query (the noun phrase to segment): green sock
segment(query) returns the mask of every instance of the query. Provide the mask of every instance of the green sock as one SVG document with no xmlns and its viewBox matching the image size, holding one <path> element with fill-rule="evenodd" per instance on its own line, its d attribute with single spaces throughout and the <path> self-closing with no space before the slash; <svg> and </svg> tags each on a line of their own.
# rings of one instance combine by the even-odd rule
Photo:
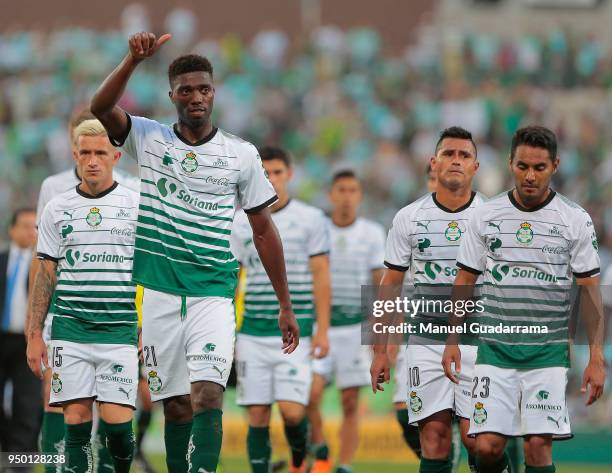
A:
<svg viewBox="0 0 612 473">
<path fill-rule="evenodd" d="M 311 450 L 317 460 L 328 460 L 329 456 L 329 449 L 326 443 L 322 443 L 320 444 L 312 445 Z"/>
<path fill-rule="evenodd" d="M 189 473 L 213 473 L 216 471 L 219 459 L 222 442 L 223 433 L 222 424 L 222 410 L 218 409 L 208 409 L 194 414 L 191 436 L 189 442 L 188 460 L 189 466 Z"/>
<path fill-rule="evenodd" d="M 293 466 L 297 467 L 301 466 L 307 454 L 308 432 L 308 421 L 305 416 L 297 425 L 284 425 L 284 429 L 287 441 L 291 450 Z M 327 446 L 325 445 L 326 452 L 325 459 L 327 458 L 328 454 Z"/>
<path fill-rule="evenodd" d="M 187 454 L 190 436 L 192 428 L 192 422 L 184 423 L 175 423 L 170 421 L 166 421 L 164 431 L 164 439 L 166 451 L 166 462 L 169 473 L 183 473 L 187 472 Z"/>
<path fill-rule="evenodd" d="M 129 473 L 131 463 L 133 458 L 135 443 L 134 435 L 131 421 L 121 423 L 113 424 L 100 420 L 100 424 L 102 424 L 106 432 L 107 445 L 114 467 L 116 473 Z"/>
<path fill-rule="evenodd" d="M 522 447 L 521 443 L 522 439 L 517 437 L 512 437 L 508 439 L 506 447 L 506 451 L 508 455 L 509 461 L 512 471 L 519 472 L 523 463 L 522 458 Z"/>
<path fill-rule="evenodd" d="M 255 427 L 249 426 L 247 437 L 247 450 L 252 473 L 268 473 L 271 454 L 270 434 L 269 427 Z"/>
<path fill-rule="evenodd" d="M 411 448 L 418 458 L 421 458 L 421 449 L 419 433 L 418 426 L 409 424 L 408 415 L 407 409 L 401 409 L 396 411 L 396 418 L 402 429 L 404 439 L 408 446 Z"/>
<path fill-rule="evenodd" d="M 63 413 L 44 412 L 43 417 L 43 421 L 41 431 L 41 449 L 42 453 L 50 455 L 64 453 L 64 418 Z M 52 464 L 45 464 L 45 473 L 55 473 L 59 466 Z"/>
<path fill-rule="evenodd" d="M 438 460 L 423 458 L 420 459 L 419 473 L 450 473 L 451 469 L 451 463 L 448 459 L 444 460 Z"/>
<path fill-rule="evenodd" d="M 554 464 L 546 466 L 530 466 L 526 464 L 525 465 L 525 473 L 555 473 L 556 469 Z"/>
<path fill-rule="evenodd" d="M 87 473 L 93 470 L 93 462 L 91 446 L 92 421 L 79 424 L 65 424 L 65 453 L 67 457 L 62 471 L 70 471 L 70 473 Z"/>
<path fill-rule="evenodd" d="M 136 452 L 141 452 L 142 448 L 142 444 L 147 430 L 151 422 L 152 415 L 151 411 L 140 410 L 137 416 L 137 425 L 136 448 Z"/>
<path fill-rule="evenodd" d="M 93 449 L 93 456 L 96 466 L 95 471 L 98 473 L 114 473 L 114 465 L 113 460 L 107 446 L 106 425 L 100 418 L 97 426 L 97 430 L 95 435 Z"/>
<path fill-rule="evenodd" d="M 349 465 L 339 465 L 336 470 L 336 473 L 352 473 L 352 467 Z"/>
<path fill-rule="evenodd" d="M 503 457 L 493 464 L 486 464 L 482 463 L 481 459 L 477 457 L 477 467 L 479 473 L 511 473 L 512 471 L 509 462 L 509 458 L 506 452 L 504 452 Z"/>
</svg>

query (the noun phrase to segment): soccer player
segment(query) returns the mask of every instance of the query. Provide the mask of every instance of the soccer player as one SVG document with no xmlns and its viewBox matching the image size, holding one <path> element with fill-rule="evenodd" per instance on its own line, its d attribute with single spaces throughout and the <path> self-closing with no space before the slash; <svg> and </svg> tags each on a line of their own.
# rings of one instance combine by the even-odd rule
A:
<svg viewBox="0 0 612 473">
<path fill-rule="evenodd" d="M 508 436 L 524 436 L 526 473 L 548 473 L 556 471 L 552 459 L 552 439 L 569 438 L 571 433 L 565 395 L 569 362 L 569 296 L 573 277 L 581 290 L 581 299 L 588 295 L 599 305 L 596 316 L 598 325 L 602 321 L 597 242 L 591 218 L 582 208 L 550 188 L 550 180 L 559 167 L 556 137 L 549 129 L 537 125 L 519 129 L 513 136 L 510 154 L 510 165 L 515 188 L 490 200 L 475 210 L 463 236 L 457 259 L 459 270 L 454 283 L 456 287 L 472 287 L 481 274 L 484 278 L 482 296 L 485 301 L 484 311 L 478 318 L 481 329 L 492 326 L 518 329 L 540 325 L 551 331 L 547 334 L 480 333 L 472 391 L 474 399 L 469 433 L 476 436 L 479 469 L 482 473 L 509 471 L 504 449 Z M 583 392 L 591 385 L 587 405 L 596 401 L 602 393 L 605 374 L 601 340 L 590 343 L 590 360 L 583 377 Z M 450 338 L 444 354 L 444 369 L 450 380 L 457 382 L 455 371 L 463 373 L 465 354 Z"/>
<path fill-rule="evenodd" d="M 328 221 L 331 243 L 330 260 L 332 295 L 331 327 L 329 331 L 330 350 L 327 357 L 313 361 L 313 377 L 308 414 L 311 425 L 311 440 L 316 459 L 310 473 L 329 473 L 333 467 L 329 459 L 329 452 L 323 433 L 320 405 L 326 384 L 334 378 L 341 395 L 343 418 L 340 430 L 340 446 L 337 473 L 350 473 L 352 461 L 359 442 L 358 417 L 359 388 L 369 385 L 369 371 L 370 359 L 369 348 L 361 343 L 361 285 L 378 285 L 383 269 L 385 232 L 381 225 L 357 216 L 362 197 L 361 183 L 353 171 L 345 170 L 336 173 L 332 178 L 329 198 L 331 205 L 331 217 Z"/>
<path fill-rule="evenodd" d="M 246 213 L 254 234 L 253 240 L 280 303 L 278 318 L 283 340 L 279 351 L 292 352 L 298 345 L 299 333 L 288 292 L 282 246 L 268 208 L 277 198 L 264 172 L 256 149 L 252 144 L 213 126 L 211 119 L 214 101 L 213 68 L 206 58 L 196 55 L 180 56 L 169 65 L 170 99 L 177 111 L 178 122 L 170 127 L 145 118 L 128 115 L 117 104 L 133 72 L 141 62 L 155 53 L 171 36 L 166 34 L 157 39 L 152 33 L 138 33 L 130 37 L 128 54 L 102 84 L 92 99 L 91 109 L 104 125 L 112 141 L 137 160 L 140 172 L 141 188 L 133 272 L 133 280 L 144 287 L 142 339 L 147 377 L 153 401 L 164 401 L 166 460 L 170 473 L 210 473 L 216 471 L 222 440 L 222 410 L 223 394 L 233 359 L 235 331 L 233 299 L 239 265 L 230 250 L 229 242 L 236 205 L 240 204 Z"/>
<path fill-rule="evenodd" d="M 472 180 L 479 167 L 476 148 L 470 132 L 458 127 L 452 127 L 442 131 L 430 163 L 438 179 L 436 192 L 426 195 L 398 212 L 388 235 L 385 256 L 386 268 L 381 286 L 401 287 L 405 273 L 409 269 L 415 285 L 414 299 L 432 300 L 449 297 L 455 270 L 456 255 L 470 215 L 483 200 L 481 196 L 472 190 Z M 465 361 L 460 386 L 455 386 L 446 379 L 441 363 L 445 338 L 420 330 L 409 338 L 406 356 L 408 368 L 409 400 L 409 423 L 418 422 L 422 449 L 420 472 L 450 472 L 452 465 L 449 457 L 451 452 L 453 411 L 460 419 L 461 438 L 468 451 L 472 454 L 474 441 L 467 437 L 471 386 L 470 360 L 475 358 L 475 347 L 466 344 L 461 346 Z M 388 382 L 389 361 L 385 346 L 375 345 L 375 356 L 372 366 L 372 386 L 375 391 L 381 389 L 379 375 L 383 374 Z M 421 323 L 441 327 L 447 324 L 448 314 L 433 310 L 422 310 L 414 320 L 416 328 Z"/>
<path fill-rule="evenodd" d="M 73 140 L 73 131 L 81 122 L 94 118 L 89 110 L 82 110 L 74 113 L 70 120 L 68 129 L 73 153 L 74 166 L 70 169 L 47 177 L 42 183 L 39 194 L 37 206 L 37 219 L 39 220 L 45 207 L 52 198 L 67 191 L 72 190 L 81 183 L 81 175 L 78 169 L 78 161 L 75 157 L 75 144 Z M 51 370 L 45 370 L 43 374 L 43 402 L 44 406 L 43 423 L 41 433 L 41 448 L 43 453 L 56 454 L 63 451 L 64 426 L 64 415 L 61 407 L 48 406 L 51 386 Z M 105 435 L 102 429 L 102 425 L 98 423 L 94 453 L 94 457 L 99 471 L 102 467 L 112 469 L 112 461 L 103 440 Z M 113 169 L 114 178 L 119 184 L 137 192 L 139 188 L 139 180 L 135 177 L 128 174 L 118 169 Z M 43 334 L 44 341 L 50 349 L 51 331 L 53 313 L 49 313 L 46 319 Z M 33 287 L 34 280 L 38 266 L 38 260 L 34 252 L 30 270 L 30 287 Z M 46 473 L 54 473 L 57 466 L 48 463 L 45 467 Z"/>
<path fill-rule="evenodd" d="M 418 425 L 410 423 L 408 413 L 406 402 L 408 398 L 408 372 L 405 345 L 389 344 L 388 351 L 391 363 L 396 367 L 394 372 L 395 378 L 393 400 L 397 420 L 400 425 L 405 442 L 419 459 L 421 455 L 421 449 L 419 436 Z M 435 192 L 437 184 L 437 178 L 436 173 L 432 170 L 431 163 L 429 163 L 426 170 L 427 184 L 427 189 L 429 193 Z M 409 271 L 404 278 L 404 287 L 406 296 L 412 296 L 414 291 L 414 284 L 410 277 Z M 455 440 L 453 435 L 453 449 L 455 446 Z"/>
<path fill-rule="evenodd" d="M 305 473 L 308 433 L 306 413 L 312 377 L 310 351 L 319 357 L 325 356 L 329 348 L 327 334 L 330 314 L 329 235 L 323 212 L 295 199 L 290 199 L 287 187 L 292 175 L 290 156 L 281 148 L 265 147 L 260 152 L 263 164 L 279 198 L 278 202 L 272 206 L 272 218 L 279 230 L 284 250 L 291 299 L 300 328 L 302 338 L 299 348 L 289 357 L 282 356 L 278 350 L 281 340 L 275 315 L 278 311 L 278 304 L 265 269 L 255 250 L 246 213 L 237 213 L 232 234 L 232 250 L 246 272 L 245 304 L 242 324 L 236 343 L 237 377 L 237 403 L 248 408 L 249 429 L 247 439 L 247 449 L 253 473 L 267 473 L 271 454 L 269 427 L 272 403 L 277 402 L 284 422 L 286 437 L 292 453 L 289 472 Z M 315 312 L 316 316 L 316 328 L 311 338 Z"/>
<path fill-rule="evenodd" d="M 65 451 L 68 463 L 64 468 L 77 473 L 90 471 L 92 459 L 91 444 L 93 400 L 97 402 L 108 446 L 116 473 L 129 472 L 134 445 L 131 421 L 135 404 L 138 362 L 137 353 L 137 322 L 134 299 L 136 287 L 130 282 L 138 199 L 138 194 L 114 182 L 112 169 L 122 155 L 110 144 L 105 128 L 96 120 L 86 120 L 74 129 L 75 157 L 82 180 L 81 184 L 53 198 L 46 206 L 40 218 L 37 253 L 40 260 L 32 292 L 31 317 L 28 326 L 28 363 L 34 373 L 41 376 L 41 362 L 52 369 L 50 405 L 63 407 L 65 427 Z M 44 323 L 52 298 L 54 314 L 51 335 L 52 357 L 48 356 L 42 333 Z"/>
</svg>

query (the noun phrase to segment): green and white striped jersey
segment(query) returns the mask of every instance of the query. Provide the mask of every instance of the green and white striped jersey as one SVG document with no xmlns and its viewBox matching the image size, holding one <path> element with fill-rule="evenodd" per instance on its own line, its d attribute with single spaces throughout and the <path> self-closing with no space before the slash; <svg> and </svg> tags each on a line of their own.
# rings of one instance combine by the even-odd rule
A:
<svg viewBox="0 0 612 473">
<path fill-rule="evenodd" d="M 385 233 L 381 224 L 362 218 L 358 218 L 351 225 L 344 227 L 335 226 L 331 219 L 327 219 L 330 231 L 331 248 L 330 255 L 330 268 L 332 288 L 332 303 L 331 326 L 340 326 L 358 323 L 362 322 L 361 286 L 366 285 L 372 286 L 372 271 L 383 267 L 385 238 Z"/>
<path fill-rule="evenodd" d="M 400 271 L 408 271 L 415 288 L 412 298 L 416 300 L 449 300 L 452 284 L 457 273 L 456 260 L 460 244 L 463 240 L 468 221 L 473 212 L 485 200 L 481 194 L 473 192 L 469 201 L 463 206 L 453 211 L 439 203 L 435 193 L 425 195 L 402 209 L 396 215 L 388 234 L 385 253 L 385 266 Z M 410 320 L 419 328 L 417 334 L 424 338 L 439 340 L 447 339 L 445 334 L 434 334 L 420 330 L 421 324 L 447 325 L 450 313 L 439 310 L 423 310 Z"/>
<path fill-rule="evenodd" d="M 53 297 L 53 312 L 52 339 L 86 343 L 137 344 L 137 317 L 135 305 L 135 287 L 131 280 L 138 201 L 138 194 L 115 182 L 111 188 L 95 197 L 85 194 L 77 187 L 54 198 L 47 204 L 40 219 L 37 249 L 39 259 L 50 259 L 57 262 L 57 283 Z"/>
<path fill-rule="evenodd" d="M 172 294 L 197 297 L 214 296 L 233 298 L 237 277 L 238 264 L 231 251 L 229 242 L 234 214 L 238 204 L 248 212 L 255 212 L 273 203 L 277 199 L 274 191 L 265 174 L 256 148 L 251 144 L 220 129 L 213 129 L 211 134 L 196 144 L 189 144 L 176 129 L 145 118 L 130 116 L 130 131 L 124 143 L 114 143 L 138 161 L 141 181 L 141 187 L 135 248 L 133 281 L 148 288 Z"/>
<path fill-rule="evenodd" d="M 478 318 L 483 326 L 524 327 L 546 326 L 549 333 L 488 333 L 480 333 L 477 363 L 513 368 L 536 368 L 558 366 L 569 366 L 569 315 L 571 290 L 573 277 L 589 277 L 599 274 L 599 260 L 596 236 L 591 219 L 586 211 L 563 196 L 552 191 L 546 201 L 533 209 L 525 209 L 516 201 L 510 191 L 493 198 L 478 208 L 473 214 L 460 248 L 456 264 L 463 269 L 484 275 L 482 294 L 485 310 Z"/>
<path fill-rule="evenodd" d="M 329 244 L 329 232 L 323 211 L 292 198 L 283 208 L 272 213 L 272 218 L 279 232 L 283 247 L 288 283 L 292 305 L 302 336 L 310 336 L 312 332 L 314 309 L 310 257 L 328 253 L 330 249 Z M 246 270 L 245 310 L 241 333 L 258 336 L 280 336 L 280 331 L 278 325 L 279 303 L 263 265 L 260 260 L 253 241 L 252 231 L 245 212 L 237 212 L 232 235 L 232 250 Z"/>
</svg>

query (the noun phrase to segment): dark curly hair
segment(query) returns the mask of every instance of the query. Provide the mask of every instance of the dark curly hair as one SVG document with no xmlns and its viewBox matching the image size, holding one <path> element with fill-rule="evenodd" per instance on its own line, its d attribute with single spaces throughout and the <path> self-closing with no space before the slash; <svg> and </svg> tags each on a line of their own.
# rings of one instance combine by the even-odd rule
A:
<svg viewBox="0 0 612 473">
<path fill-rule="evenodd" d="M 168 78 L 171 86 L 176 77 L 179 75 L 191 72 L 197 72 L 201 71 L 209 73 L 212 78 L 213 74 L 213 69 L 212 65 L 208 59 L 202 56 L 194 54 L 187 54 L 189 55 L 184 55 L 177 58 L 169 65 L 168 72 Z"/>
<path fill-rule="evenodd" d="M 554 161 L 557 157 L 557 141 L 554 132 L 544 126 L 531 125 L 518 129 L 515 133 L 512 139 L 510 158 L 512 162 L 514 158 L 516 150 L 519 146 L 524 145 L 531 147 L 544 149 L 548 151 L 550 159 Z"/>
</svg>

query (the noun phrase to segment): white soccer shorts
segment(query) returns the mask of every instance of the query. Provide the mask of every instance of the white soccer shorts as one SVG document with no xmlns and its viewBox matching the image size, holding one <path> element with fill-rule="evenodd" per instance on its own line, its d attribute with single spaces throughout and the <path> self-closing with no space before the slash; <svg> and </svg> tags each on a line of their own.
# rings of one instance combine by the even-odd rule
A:
<svg viewBox="0 0 612 473">
<path fill-rule="evenodd" d="M 220 297 L 184 297 L 160 292 L 145 288 L 143 293 L 142 310 L 142 331 L 144 368 L 152 400 L 157 401 L 176 396 L 190 394 L 192 382 L 207 381 L 217 383 L 225 388 L 232 365 L 235 336 L 235 326 L 234 307 L 231 299 Z"/>
<path fill-rule="evenodd" d="M 407 365 L 408 414 L 410 423 L 419 422 L 438 412 L 449 409 L 454 411 L 457 416 L 469 419 L 471 415 L 473 374 L 477 351 L 477 347 L 466 345 L 460 345 L 461 357 L 461 371 L 458 376 L 459 385 L 452 383 L 445 375 L 442 365 L 442 358 L 445 347 L 443 344 L 426 344 L 422 341 L 417 344 L 409 344 L 406 351 Z"/>
<path fill-rule="evenodd" d="M 354 324 L 345 326 L 330 327 L 328 331 L 329 344 L 330 348 L 327 357 L 320 359 L 314 359 L 312 367 L 313 373 L 323 376 L 328 383 L 335 377 L 336 386 L 340 389 L 365 386 L 370 386 L 370 375 L 369 371 L 371 362 L 370 348 L 361 344 L 361 324 Z"/>
<path fill-rule="evenodd" d="M 474 373 L 474 397 L 471 408 L 469 435 L 476 435 L 480 433 L 491 432 L 509 436 L 541 435 L 550 434 L 556 439 L 563 439 L 572 437 L 566 400 L 567 368 L 553 367 L 534 369 L 511 369 L 482 364 L 477 364 Z"/>
<path fill-rule="evenodd" d="M 288 401 L 306 405 L 309 401 L 312 376 L 311 358 L 310 354 L 311 342 L 309 337 L 302 337 L 298 346 L 292 354 L 284 354 L 281 349 L 282 343 L 281 337 L 271 336 L 257 336 L 238 334 L 236 346 L 237 390 L 237 403 L 242 406 L 255 405 L 270 405 L 276 401 Z"/>
<path fill-rule="evenodd" d="M 394 382 L 393 403 L 407 403 L 408 392 L 407 365 L 406 353 L 407 351 L 405 345 L 400 345 L 394 369 Z"/>
<path fill-rule="evenodd" d="M 120 344 L 100 344 L 78 343 L 60 340 L 51 340 L 52 356 L 49 361 L 52 372 L 50 398 L 50 405 L 58 406 L 68 401 L 85 398 L 95 398 L 97 401 L 125 405 L 135 408 L 138 379 L 138 355 L 136 346 Z"/>
</svg>

